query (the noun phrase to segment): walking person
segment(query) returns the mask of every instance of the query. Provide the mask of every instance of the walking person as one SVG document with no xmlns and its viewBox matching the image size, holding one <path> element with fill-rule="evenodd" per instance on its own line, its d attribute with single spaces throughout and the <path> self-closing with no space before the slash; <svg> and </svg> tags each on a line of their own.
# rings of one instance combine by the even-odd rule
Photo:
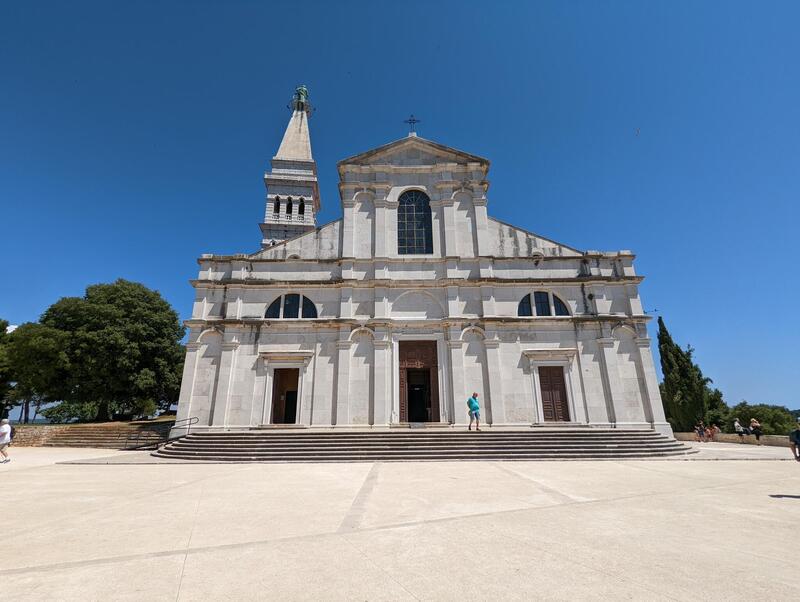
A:
<svg viewBox="0 0 800 602">
<path fill-rule="evenodd" d="M 751 418 L 750 423 L 750 430 L 753 435 L 755 435 L 757 441 L 757 445 L 761 445 L 760 438 L 763 432 L 760 424 L 755 418 Z"/>
<path fill-rule="evenodd" d="M 3 458 L 2 463 L 4 464 L 11 461 L 8 451 L 11 441 L 11 427 L 8 419 L 2 419 L 0 422 L 0 454 Z"/>
<path fill-rule="evenodd" d="M 792 452 L 794 456 L 795 460 L 800 461 L 800 418 L 798 418 L 795 430 L 791 431 L 789 435 L 790 444 Z"/>
<path fill-rule="evenodd" d="M 734 426 L 735 431 L 739 436 L 740 443 L 744 443 L 744 438 L 745 430 L 740 423 L 737 417 L 736 419 L 735 417 Z"/>
<path fill-rule="evenodd" d="M 478 401 L 478 392 L 473 392 L 471 397 L 467 400 L 467 404 L 469 411 L 470 421 L 469 425 L 468 430 L 472 431 L 472 424 L 474 419 L 476 426 L 476 431 L 480 431 L 480 407 Z"/>
</svg>

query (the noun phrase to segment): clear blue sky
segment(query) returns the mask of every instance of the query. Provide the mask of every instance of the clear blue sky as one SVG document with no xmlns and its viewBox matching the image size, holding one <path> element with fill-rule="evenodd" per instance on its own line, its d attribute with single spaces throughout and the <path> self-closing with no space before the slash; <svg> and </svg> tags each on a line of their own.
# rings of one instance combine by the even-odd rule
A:
<svg viewBox="0 0 800 602">
<path fill-rule="evenodd" d="M 793 2 L 461 2 L 333 2 L 237 3 L 3 2 L 0 12 L 0 200 L 2 210 L 0 315 L 15 324 L 34 319 L 60 296 L 80 295 L 86 285 L 125 277 L 157 289 L 188 318 L 199 254 L 256 251 L 264 205 L 262 174 L 278 144 L 289 115 L 285 106 L 295 85 L 305 82 L 318 109 L 311 122 L 313 147 L 320 171 L 324 223 L 340 216 L 335 161 L 404 136 L 409 112 L 421 117 L 420 135 L 491 159 L 489 211 L 494 216 L 582 249 L 635 250 L 646 310 L 659 309 L 678 343 L 694 345 L 699 363 L 732 404 L 742 399 L 800 407 L 796 364 L 800 326 L 794 303 L 799 297 L 797 248 L 800 187 L 800 79 L 798 75 L 800 4 Z"/>
</svg>

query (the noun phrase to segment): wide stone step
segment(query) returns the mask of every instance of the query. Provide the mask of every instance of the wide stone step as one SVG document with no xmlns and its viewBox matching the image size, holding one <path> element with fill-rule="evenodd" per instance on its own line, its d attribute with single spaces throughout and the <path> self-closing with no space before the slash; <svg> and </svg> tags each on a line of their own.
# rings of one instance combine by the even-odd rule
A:
<svg viewBox="0 0 800 602">
<path fill-rule="evenodd" d="M 264 442 L 241 444 L 234 442 L 197 442 L 178 440 L 171 443 L 172 447 L 189 448 L 252 449 L 298 449 L 311 448 L 315 449 L 376 448 L 405 448 L 434 449 L 442 447 L 467 448 L 555 448 L 580 446 L 603 447 L 615 447 L 619 446 L 635 448 L 670 445 L 684 447 L 683 443 L 670 440 L 660 440 L 644 442 L 608 441 L 575 441 L 554 443 L 539 441 L 511 442 L 485 441 L 468 441 L 458 442 L 448 441 L 426 442 L 338 442 L 332 443 L 294 442 Z"/>
<path fill-rule="evenodd" d="M 481 460 L 627 459 L 686 455 L 695 451 L 680 442 L 653 431 L 645 431 L 559 429 L 555 431 L 517 431 L 475 432 L 459 431 L 421 432 L 414 430 L 398 432 L 231 432 L 193 433 L 154 452 L 156 456 L 175 459 L 232 462 L 357 462 L 362 461 Z"/>
</svg>

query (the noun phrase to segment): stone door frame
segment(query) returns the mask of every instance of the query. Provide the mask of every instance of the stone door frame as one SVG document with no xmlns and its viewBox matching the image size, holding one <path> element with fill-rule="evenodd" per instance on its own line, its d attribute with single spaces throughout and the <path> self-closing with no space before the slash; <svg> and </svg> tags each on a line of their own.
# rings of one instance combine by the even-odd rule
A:
<svg viewBox="0 0 800 602">
<path fill-rule="evenodd" d="M 313 352 L 303 352 L 291 351 L 289 352 L 263 352 L 259 354 L 266 368 L 266 380 L 262 402 L 262 408 L 260 420 L 260 426 L 272 425 L 272 409 L 273 391 L 275 380 L 275 370 L 283 368 L 298 368 L 297 406 L 295 424 L 303 424 L 303 397 L 304 383 L 307 378 L 307 366 L 313 356 Z"/>
<path fill-rule="evenodd" d="M 577 351 L 575 348 L 551 348 L 549 349 L 535 349 L 523 350 L 523 355 L 527 358 L 532 387 L 534 416 L 533 424 L 538 425 L 566 424 L 579 423 L 575 399 L 575 386 L 573 382 L 576 373 L 572 368 Z M 567 397 L 567 401 L 570 417 L 569 421 L 560 422 L 545 421 L 540 379 L 538 370 L 539 366 L 552 367 L 562 367 L 564 371 L 564 378 Z"/>
<path fill-rule="evenodd" d="M 435 341 L 437 358 L 436 382 L 438 383 L 438 416 L 432 416 L 432 422 L 449 422 L 448 415 L 449 400 L 451 396 L 447 382 L 446 373 L 451 368 L 447 351 L 444 333 L 434 333 L 416 334 L 415 333 L 393 333 L 391 338 L 392 356 L 392 407 L 390 419 L 390 424 L 400 424 L 400 376 L 399 345 L 400 341 Z"/>
</svg>

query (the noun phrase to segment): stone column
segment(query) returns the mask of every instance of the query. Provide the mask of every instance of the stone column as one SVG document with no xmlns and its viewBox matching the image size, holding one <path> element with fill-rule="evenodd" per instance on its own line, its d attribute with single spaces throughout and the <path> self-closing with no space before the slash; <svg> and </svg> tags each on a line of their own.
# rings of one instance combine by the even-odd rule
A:
<svg viewBox="0 0 800 602">
<path fill-rule="evenodd" d="M 376 337 L 373 341 L 374 353 L 374 395 L 373 424 L 380 426 L 389 424 L 391 413 L 391 396 L 389 390 L 391 381 L 390 374 L 391 367 L 390 364 L 389 349 L 390 341 L 384 332 L 380 338 L 376 332 Z"/>
<path fill-rule="evenodd" d="M 617 360 L 615 346 L 615 339 L 609 337 L 596 339 L 601 349 L 602 371 L 607 391 L 607 396 L 606 403 L 608 414 L 608 421 L 615 424 L 617 420 L 615 408 L 616 404 L 622 399 L 622 386 L 617 367 Z"/>
<path fill-rule="evenodd" d="M 500 340 L 495 338 L 491 338 L 484 341 L 487 365 L 488 377 L 487 387 L 488 391 L 486 407 L 487 407 L 487 423 L 496 424 L 501 424 L 505 422 L 505 410 L 503 397 L 502 366 L 500 359 Z"/>
<path fill-rule="evenodd" d="M 341 426 L 349 424 L 349 388 L 350 380 L 349 371 L 350 365 L 351 343 L 349 339 L 349 329 L 345 330 L 344 328 L 340 330 L 340 338 L 336 345 L 338 350 L 337 367 L 336 402 L 335 420 L 334 423 Z"/>
<path fill-rule="evenodd" d="M 231 391 L 234 381 L 234 375 L 236 368 L 237 349 L 239 345 L 239 341 L 227 341 L 222 344 L 222 351 L 220 363 L 218 381 L 214 404 L 212 420 L 210 425 L 222 427 L 227 426 L 227 413 Z"/>
</svg>

